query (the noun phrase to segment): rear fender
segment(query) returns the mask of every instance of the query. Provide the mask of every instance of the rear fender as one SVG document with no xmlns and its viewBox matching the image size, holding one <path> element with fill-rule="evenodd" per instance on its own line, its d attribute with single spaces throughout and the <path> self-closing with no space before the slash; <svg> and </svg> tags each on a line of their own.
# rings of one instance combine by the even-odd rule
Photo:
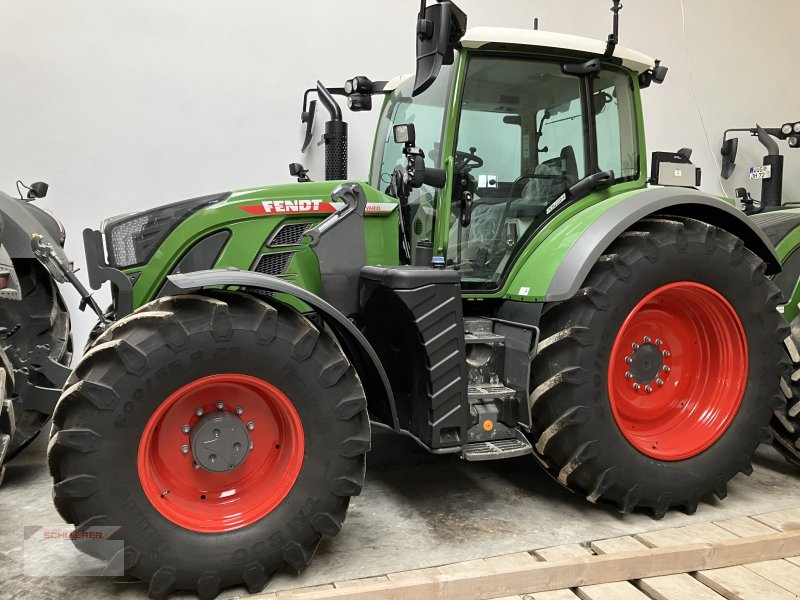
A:
<svg viewBox="0 0 800 600">
<path fill-rule="evenodd" d="M 0 212 L 3 222 L 2 242 L 8 253 L 12 259 L 36 259 L 31 247 L 31 235 L 36 233 L 42 236 L 45 242 L 50 244 L 63 263 L 68 261 L 61 244 L 60 235 L 60 228 L 57 222 L 51 215 L 27 202 L 0 192 Z"/>
<path fill-rule="evenodd" d="M 399 430 L 395 400 L 388 377 L 377 354 L 368 341 L 348 318 L 325 300 L 300 287 L 278 278 L 255 272 L 230 269 L 226 270 L 208 270 L 185 274 L 169 275 L 161 296 L 167 296 L 191 293 L 208 286 L 225 287 L 232 286 L 268 292 L 286 294 L 303 302 L 314 309 L 317 313 L 330 328 L 362 381 L 371 407 L 370 414 L 371 418 Z"/>
<path fill-rule="evenodd" d="M 563 301 L 574 296 L 583 284 L 590 270 L 615 239 L 641 219 L 656 216 L 681 216 L 696 219 L 725 230 L 742 239 L 746 247 L 766 262 L 768 275 L 779 273 L 781 266 L 774 247 L 764 233 L 737 208 L 718 198 L 693 189 L 653 188 L 610 198 L 591 207 L 569 219 L 547 237 L 528 258 L 512 279 L 508 291 L 507 298 L 543 302 Z M 551 277 L 541 277 L 544 269 L 551 269 Z"/>
</svg>

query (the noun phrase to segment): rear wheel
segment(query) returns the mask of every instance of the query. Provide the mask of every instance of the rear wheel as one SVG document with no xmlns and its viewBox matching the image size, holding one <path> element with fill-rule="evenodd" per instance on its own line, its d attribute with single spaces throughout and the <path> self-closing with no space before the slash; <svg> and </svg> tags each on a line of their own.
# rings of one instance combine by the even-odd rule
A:
<svg viewBox="0 0 800 600">
<path fill-rule="evenodd" d="M 735 237 L 719 229 L 691 219 L 669 218 L 644 220 L 613 243 L 591 271 L 581 291 L 573 299 L 547 307 L 541 319 L 542 339 L 534 366 L 533 412 L 536 428 L 534 448 L 555 476 L 565 485 L 592 500 L 615 503 L 623 513 L 645 506 L 660 518 L 671 506 L 694 512 L 700 499 L 712 492 L 722 499 L 727 493 L 727 483 L 737 472 L 751 473 L 751 458 L 759 443 L 771 441 L 767 426 L 772 412 L 782 404 L 781 399 L 764 391 L 775 389 L 786 359 L 781 344 L 786 329 L 776 309 L 780 293 L 764 275 L 764 264 Z"/>
<path fill-rule="evenodd" d="M 786 407 L 775 411 L 770 427 L 773 438 L 773 446 L 790 462 L 800 468 L 800 315 L 791 322 L 791 333 L 784 341 L 793 364 L 792 374 L 781 379 L 781 390 L 787 401 Z"/>
<path fill-rule="evenodd" d="M 3 464 L 7 453 L 11 445 L 15 429 L 14 409 L 12 401 L 14 379 L 13 378 L 13 371 L 9 360 L 4 352 L 0 349 L 0 483 L 2 483 L 4 472 Z"/>
<path fill-rule="evenodd" d="M 291 308 L 236 293 L 168 297 L 151 303 L 105 331 L 75 369 L 55 413 L 49 451 L 55 505 L 60 514 L 80 530 L 99 525 L 122 525 L 115 539 L 124 539 L 125 551 L 112 560 L 123 561 L 126 573 L 149 582 L 151 597 L 162 598 L 177 590 L 197 590 L 203 598 L 215 597 L 223 587 L 244 583 L 252 593 L 260 590 L 283 564 L 299 571 L 308 563 L 323 535 L 336 535 L 343 524 L 350 496 L 360 494 L 370 437 L 364 392 L 357 375 L 333 339 Z M 103 554 L 96 548 L 80 547 L 90 554 Z"/>
<path fill-rule="evenodd" d="M 14 260 L 14 266 L 21 286 L 22 301 L 0 300 L 0 327 L 5 327 L 10 335 L 2 343 L 3 350 L 7 353 L 14 368 L 21 368 L 38 346 L 48 345 L 51 359 L 68 366 L 72 357 L 71 323 L 68 311 L 56 285 L 47 271 L 39 262 L 33 259 Z M 6 460 L 11 459 L 34 440 L 51 416 L 25 406 L 25 396 L 14 397 L 15 431 Z M 40 373 L 32 373 L 30 383 L 53 388 L 53 383 Z"/>
</svg>

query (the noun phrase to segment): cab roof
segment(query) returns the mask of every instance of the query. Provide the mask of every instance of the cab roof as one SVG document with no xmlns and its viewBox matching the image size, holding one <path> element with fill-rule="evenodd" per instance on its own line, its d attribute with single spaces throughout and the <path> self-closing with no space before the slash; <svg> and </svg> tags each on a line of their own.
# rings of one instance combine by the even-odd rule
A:
<svg viewBox="0 0 800 600">
<path fill-rule="evenodd" d="M 532 49 L 554 48 L 589 55 L 603 55 L 606 49 L 606 42 L 580 36 L 537 30 L 491 27 L 476 27 L 468 30 L 460 42 L 464 48 L 481 48 L 488 45 L 503 44 L 519 46 L 526 46 Z M 614 57 L 621 60 L 624 67 L 641 74 L 655 66 L 654 59 L 639 52 L 617 45 L 614 51 Z"/>
</svg>

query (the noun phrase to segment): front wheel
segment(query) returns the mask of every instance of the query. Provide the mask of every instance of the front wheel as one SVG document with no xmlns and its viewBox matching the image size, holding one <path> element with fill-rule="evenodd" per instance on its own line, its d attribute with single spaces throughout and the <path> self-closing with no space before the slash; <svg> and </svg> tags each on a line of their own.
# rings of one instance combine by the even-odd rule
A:
<svg viewBox="0 0 800 600">
<path fill-rule="evenodd" d="M 751 473 L 751 458 L 758 444 L 771 441 L 767 423 L 782 400 L 774 394 L 786 359 L 782 344 L 786 328 L 776 309 L 780 294 L 764 274 L 764 264 L 735 237 L 719 229 L 688 218 L 664 218 L 641 221 L 615 241 L 590 272 L 582 290 L 571 300 L 548 306 L 541 319 L 542 339 L 534 366 L 533 408 L 535 425 L 535 450 L 561 482 L 594 502 L 608 501 L 625 513 L 644 506 L 660 518 L 671 506 L 694 512 L 699 500 L 713 491 L 720 499 L 727 495 L 727 482 L 739 472 Z"/>
<path fill-rule="evenodd" d="M 343 524 L 350 497 L 360 493 L 370 439 L 364 392 L 356 373 L 334 341 L 293 309 L 242 294 L 211 292 L 207 295 L 169 297 L 150 303 L 104 332 L 77 366 L 55 412 L 49 452 L 56 510 L 79 530 L 102 525 L 122 526 L 112 539 L 125 540 L 120 556 L 104 556 L 100 546 L 79 545 L 82 551 L 124 563 L 125 573 L 150 582 L 150 597 L 163 598 L 177 590 L 195 590 L 208 599 L 227 586 L 245 584 L 251 592 L 260 591 L 283 564 L 300 571 L 308 563 L 323 535 L 336 535 Z"/>
</svg>

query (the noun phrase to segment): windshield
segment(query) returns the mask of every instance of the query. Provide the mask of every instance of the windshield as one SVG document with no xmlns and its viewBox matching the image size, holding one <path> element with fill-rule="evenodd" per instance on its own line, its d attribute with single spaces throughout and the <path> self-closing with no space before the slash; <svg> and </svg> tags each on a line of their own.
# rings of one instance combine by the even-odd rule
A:
<svg viewBox="0 0 800 600">
<path fill-rule="evenodd" d="M 417 97 L 412 97 L 413 77 L 406 78 L 390 96 L 379 119 L 370 182 L 373 187 L 385 191 L 389 186 L 392 173 L 397 165 L 406 166 L 401 144 L 395 143 L 393 139 L 393 126 L 399 124 L 415 124 L 417 146 L 425 152 L 427 166 L 441 167 L 441 146 L 445 113 L 450 83 L 452 66 L 445 66 L 432 86 Z M 426 185 L 412 191 L 409 198 L 410 245 L 412 250 L 412 260 L 418 242 L 425 240 L 432 241 L 435 221 L 435 204 L 439 191 Z"/>
</svg>

